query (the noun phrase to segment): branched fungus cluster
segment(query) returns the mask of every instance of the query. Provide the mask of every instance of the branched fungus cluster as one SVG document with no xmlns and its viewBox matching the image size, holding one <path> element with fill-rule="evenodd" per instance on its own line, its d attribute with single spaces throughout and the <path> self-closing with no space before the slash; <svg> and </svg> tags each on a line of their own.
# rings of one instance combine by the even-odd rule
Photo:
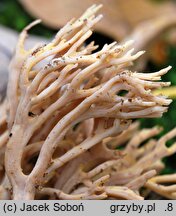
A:
<svg viewBox="0 0 176 216">
<path fill-rule="evenodd" d="M 162 158 L 176 152 L 176 145 L 167 148 L 165 143 L 176 135 L 176 128 L 158 140 L 154 138 L 162 129 L 158 127 L 140 130 L 137 122 L 132 123 L 132 119 L 160 117 L 166 112 L 171 100 L 161 95 L 153 95 L 153 90 L 170 85 L 170 83 L 160 81 L 162 75 L 168 72 L 169 67 L 154 73 L 142 73 L 130 71 L 130 67 L 136 59 L 142 55 L 143 51 L 133 54 L 132 40 L 120 45 L 116 42 L 105 45 L 100 51 L 96 51 L 97 47 L 93 42 L 87 45 L 86 41 L 92 33 L 93 26 L 101 19 L 103 15 L 95 15 L 101 6 L 92 5 L 79 19 L 73 19 L 64 26 L 49 44 L 38 44 L 30 50 L 25 50 L 24 45 L 28 30 L 41 21 L 35 21 L 24 29 L 20 35 L 15 54 L 9 67 L 10 73 L 6 98 L 0 107 L 0 154 L 1 170 L 0 175 L 1 179 L 0 194 L 1 199 L 112 199 L 143 199 L 150 190 L 170 198 L 175 198 L 176 186 L 161 186 L 162 181 L 170 182 L 170 176 L 157 176 L 163 168 Z M 145 193 L 141 191 L 142 187 L 146 188 Z"/>
</svg>

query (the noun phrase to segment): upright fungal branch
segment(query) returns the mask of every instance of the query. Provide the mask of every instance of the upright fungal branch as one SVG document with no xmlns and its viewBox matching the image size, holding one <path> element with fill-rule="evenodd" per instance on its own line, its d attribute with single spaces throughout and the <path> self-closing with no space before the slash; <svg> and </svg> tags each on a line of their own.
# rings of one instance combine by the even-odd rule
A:
<svg viewBox="0 0 176 216">
<path fill-rule="evenodd" d="M 166 110 L 171 101 L 165 97 L 153 95 L 151 91 L 161 87 L 170 85 L 170 83 L 160 82 L 161 76 L 169 71 L 170 67 L 154 73 L 144 73 L 132 72 L 129 68 L 134 61 L 143 54 L 143 50 L 133 55 L 132 42 L 129 41 L 122 45 L 115 43 L 107 44 L 99 51 L 95 51 L 97 47 L 93 42 L 86 44 L 86 40 L 90 37 L 94 25 L 101 19 L 102 15 L 95 15 L 101 6 L 92 5 L 79 19 L 73 19 L 64 26 L 50 43 L 44 45 L 40 44 L 29 50 L 24 50 L 24 43 L 29 29 L 40 21 L 34 22 L 24 29 L 20 36 L 15 55 L 10 66 L 10 75 L 8 87 L 7 101 L 8 119 L 7 117 L 9 137 L 5 153 L 5 168 L 6 172 L 5 185 L 11 185 L 13 193 L 12 199 L 33 199 L 47 193 L 52 199 L 54 194 L 61 199 L 104 199 L 108 197 L 131 199 L 142 199 L 134 182 L 140 182 L 139 187 L 144 185 L 147 180 L 155 175 L 155 170 L 159 165 L 153 162 L 153 154 L 145 156 L 143 160 L 138 159 L 144 155 L 143 149 L 138 149 L 131 159 L 135 163 L 126 170 L 122 167 L 129 161 L 123 162 L 126 154 L 130 154 L 130 150 L 137 147 L 132 140 L 125 150 L 121 152 L 112 148 L 114 139 L 129 127 L 132 119 L 160 117 Z M 141 132 L 146 137 L 159 132 L 156 128 L 149 132 Z M 161 156 L 167 156 L 166 152 L 161 150 L 157 160 L 161 160 Z M 136 126 L 132 125 L 128 130 L 132 132 Z M 150 165 L 143 163 L 144 159 L 148 160 Z M 145 166 L 148 165 L 151 171 Z M 112 141 L 110 145 L 108 140 Z"/>
</svg>

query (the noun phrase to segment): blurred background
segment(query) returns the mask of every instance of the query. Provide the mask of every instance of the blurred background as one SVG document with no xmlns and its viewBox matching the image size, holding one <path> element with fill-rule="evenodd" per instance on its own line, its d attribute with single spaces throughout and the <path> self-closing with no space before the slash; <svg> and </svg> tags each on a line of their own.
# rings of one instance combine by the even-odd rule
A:
<svg viewBox="0 0 176 216">
<path fill-rule="evenodd" d="M 164 128 L 163 133 L 167 132 L 176 126 L 176 40 L 176 1 L 172 0 L 86 0 L 82 1 L 78 0 L 33 0 L 0 0 L 0 100 L 4 97 L 8 78 L 8 68 L 9 62 L 13 54 L 18 37 L 19 32 L 28 24 L 32 21 L 38 18 L 42 19 L 42 23 L 29 31 L 32 36 L 29 37 L 26 47 L 31 46 L 39 41 L 48 41 L 58 30 L 62 26 L 73 17 L 77 17 L 81 15 L 86 8 L 95 3 L 102 3 L 103 7 L 100 12 L 104 15 L 103 19 L 96 27 L 94 33 L 89 40 L 93 40 L 102 47 L 104 43 L 109 43 L 115 40 L 119 42 L 122 42 L 128 39 L 135 39 L 135 50 L 145 50 L 148 52 L 133 66 L 133 70 L 137 70 L 146 72 L 156 71 L 169 65 L 172 65 L 172 70 L 162 78 L 165 81 L 171 81 L 172 85 L 170 89 L 159 90 L 159 94 L 165 92 L 173 101 L 167 113 L 162 118 L 154 119 L 141 119 L 141 127 L 151 127 L 158 124 Z M 164 159 L 167 166 L 163 173 L 171 173 L 176 172 L 176 155 Z M 171 145 L 174 140 L 166 145 Z"/>
</svg>

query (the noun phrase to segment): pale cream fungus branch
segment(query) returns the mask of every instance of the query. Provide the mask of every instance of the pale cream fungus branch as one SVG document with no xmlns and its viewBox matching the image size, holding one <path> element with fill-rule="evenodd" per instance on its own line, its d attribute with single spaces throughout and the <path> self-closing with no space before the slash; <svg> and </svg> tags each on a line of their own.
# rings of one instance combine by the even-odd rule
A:
<svg viewBox="0 0 176 216">
<path fill-rule="evenodd" d="M 148 180 L 156 174 L 154 170 L 160 167 L 153 161 L 156 153 L 158 162 L 163 156 L 167 156 L 175 152 L 175 147 L 167 149 L 160 140 L 156 144 L 162 147 L 159 151 L 155 148 L 153 152 L 148 146 L 148 154 L 143 152 L 143 147 L 138 148 L 141 142 L 158 133 L 158 129 L 140 131 L 139 141 L 135 136 L 122 153 L 114 149 L 121 144 L 119 136 L 123 137 L 125 133 L 129 139 L 133 136 L 133 132 L 137 130 L 137 126 L 127 129 L 133 119 L 160 117 L 166 112 L 171 100 L 159 95 L 153 95 L 151 91 L 164 86 L 169 86 L 170 82 L 160 82 L 161 76 L 168 72 L 171 67 L 166 68 L 158 72 L 148 73 L 140 73 L 131 71 L 129 66 L 145 52 L 141 51 L 134 54 L 134 50 L 130 48 L 134 42 L 130 41 L 121 45 L 116 43 L 106 44 L 100 51 L 96 51 L 97 46 L 93 42 L 87 45 L 85 43 L 92 33 L 93 26 L 103 17 L 95 14 L 102 5 L 93 5 L 78 19 L 73 19 L 64 26 L 50 43 L 44 45 L 38 44 L 30 50 L 24 50 L 24 43 L 29 29 L 41 21 L 38 20 L 26 27 L 20 35 L 15 54 L 11 62 L 6 105 L 8 113 L 7 118 L 8 128 L 0 139 L 1 145 L 6 145 L 5 156 L 5 173 L 6 185 L 12 188 L 12 199 L 22 199 L 26 200 L 38 198 L 47 194 L 52 199 L 55 194 L 60 199 L 104 199 L 110 197 L 128 199 L 143 199 L 135 185 L 136 182 L 142 187 Z M 73 172 L 75 168 L 75 175 L 72 183 L 67 183 Z M 131 149 L 135 149 L 134 157 L 129 157 Z M 50 188 L 45 185 L 55 178 Z M 128 160 L 132 160 L 135 163 L 128 167 Z M 84 163 L 85 169 L 80 170 L 80 163 Z M 67 166 L 72 162 L 73 171 Z M 31 163 L 32 159 L 37 156 L 36 162 Z M 4 124 L 5 120 L 1 119 L 0 124 Z M 7 143 L 7 132 L 10 138 Z M 111 138 L 114 143 L 111 145 Z"/>
</svg>

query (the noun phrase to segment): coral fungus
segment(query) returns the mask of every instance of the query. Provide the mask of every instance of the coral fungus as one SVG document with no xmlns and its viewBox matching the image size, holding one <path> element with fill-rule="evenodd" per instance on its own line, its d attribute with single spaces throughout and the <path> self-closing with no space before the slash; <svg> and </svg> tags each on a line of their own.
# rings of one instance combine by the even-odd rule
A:
<svg viewBox="0 0 176 216">
<path fill-rule="evenodd" d="M 20 35 L 15 54 L 11 62 L 7 96 L 0 108 L 1 112 L 0 120 L 1 134 L 0 138 L 1 156 L 1 177 L 2 181 L 0 189 L 1 199 L 39 199 L 43 198 L 54 199 L 104 199 L 108 198 L 121 199 L 143 199 L 144 197 L 140 190 L 143 186 L 158 193 L 156 184 L 159 180 L 155 175 L 163 169 L 162 157 L 168 156 L 176 151 L 176 145 L 167 148 L 165 145 L 166 141 L 176 135 L 175 129 L 158 140 L 150 138 L 158 134 L 162 130 L 157 127 L 139 130 L 136 122 L 132 123 L 132 119 L 161 117 L 172 100 L 160 95 L 154 95 L 152 91 L 161 87 L 170 85 L 170 83 L 159 81 L 162 75 L 168 72 L 169 67 L 154 73 L 141 73 L 130 71 L 130 65 L 145 52 L 141 51 L 133 54 L 132 41 L 121 44 L 113 43 L 106 45 L 100 50 L 96 51 L 97 46 L 92 42 L 86 45 L 85 40 L 90 37 L 94 25 L 101 19 L 102 15 L 95 15 L 101 6 L 92 5 L 78 20 L 73 19 L 64 26 L 50 43 L 44 45 L 40 44 L 29 50 L 25 50 L 24 45 L 28 30 L 40 21 L 35 21 L 24 29 Z M 7 118 L 5 113 L 7 109 Z"/>
</svg>

